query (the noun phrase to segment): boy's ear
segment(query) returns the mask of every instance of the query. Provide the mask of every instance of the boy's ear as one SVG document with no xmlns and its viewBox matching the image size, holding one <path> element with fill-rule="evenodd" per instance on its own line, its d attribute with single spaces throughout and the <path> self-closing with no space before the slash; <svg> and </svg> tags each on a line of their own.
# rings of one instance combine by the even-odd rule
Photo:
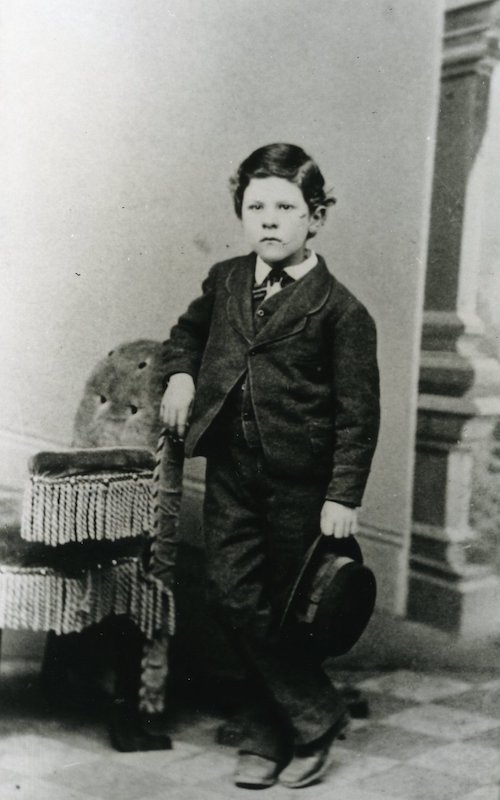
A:
<svg viewBox="0 0 500 800">
<path fill-rule="evenodd" d="M 313 212 L 310 217 L 309 228 L 309 234 L 313 236 L 317 233 L 324 223 L 326 218 L 326 206 L 317 206 Z"/>
</svg>

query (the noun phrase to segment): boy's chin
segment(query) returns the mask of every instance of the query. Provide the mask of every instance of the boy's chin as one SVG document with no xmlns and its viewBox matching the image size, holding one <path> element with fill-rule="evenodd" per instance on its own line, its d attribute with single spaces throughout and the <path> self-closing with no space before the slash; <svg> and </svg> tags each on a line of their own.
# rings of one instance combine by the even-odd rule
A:
<svg viewBox="0 0 500 800">
<path fill-rule="evenodd" d="M 288 264 L 298 263 L 296 254 L 285 252 L 277 246 L 276 248 L 256 248 L 256 252 L 265 263 L 271 266 L 282 264 L 285 266 Z"/>
<path fill-rule="evenodd" d="M 276 257 L 270 256 L 266 253 L 258 253 L 262 261 L 263 261 L 270 266 L 273 266 L 287 261 L 287 256 Z"/>
</svg>

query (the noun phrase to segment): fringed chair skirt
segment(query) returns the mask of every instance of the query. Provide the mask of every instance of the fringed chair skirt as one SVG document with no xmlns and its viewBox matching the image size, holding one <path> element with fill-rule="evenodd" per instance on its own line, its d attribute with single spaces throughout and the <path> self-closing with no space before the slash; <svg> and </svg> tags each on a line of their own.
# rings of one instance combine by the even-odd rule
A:
<svg viewBox="0 0 500 800">
<path fill-rule="evenodd" d="M 83 572 L 78 576 L 69 576 L 49 567 L 19 567 L 0 565 L 0 628 L 25 629 L 36 631 L 53 631 L 57 634 L 78 632 L 89 626 L 100 622 L 109 615 L 125 615 L 134 622 L 149 640 L 165 624 L 163 599 L 165 591 L 160 581 L 144 573 L 140 559 L 131 557 L 125 557 Z M 171 614 L 166 624 L 169 632 L 173 632 L 174 622 Z M 172 604 L 167 603 L 167 608 L 173 609 Z"/>
<path fill-rule="evenodd" d="M 72 542 L 99 541 L 111 541 L 140 536 L 151 531 L 153 525 L 151 495 L 151 484 L 154 459 L 149 451 L 137 448 L 96 448 L 91 450 L 75 450 L 66 452 L 40 453 L 30 461 L 30 476 L 24 495 L 21 529 L 21 536 L 28 541 L 42 543 L 54 547 Z"/>
</svg>

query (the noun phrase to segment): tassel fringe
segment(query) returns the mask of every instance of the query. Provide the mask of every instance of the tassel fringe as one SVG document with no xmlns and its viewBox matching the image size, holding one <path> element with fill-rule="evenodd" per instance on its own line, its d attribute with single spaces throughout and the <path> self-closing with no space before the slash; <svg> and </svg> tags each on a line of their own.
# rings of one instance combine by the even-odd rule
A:
<svg viewBox="0 0 500 800">
<path fill-rule="evenodd" d="M 53 631 L 57 634 L 78 632 L 110 615 L 126 615 L 138 626 L 148 640 L 153 640 L 159 631 L 172 634 L 174 627 L 172 594 L 157 579 L 144 573 L 140 560 L 136 558 L 127 558 L 84 571 L 80 577 L 69 577 L 48 568 L 28 568 L 0 567 L 0 628 L 23 629 L 35 631 Z"/>
<path fill-rule="evenodd" d="M 75 542 L 108 540 L 115 541 L 124 538 L 141 536 L 153 528 L 153 514 L 151 498 L 151 472 L 138 472 L 122 473 L 102 472 L 91 474 L 55 478 L 32 474 L 24 496 L 21 526 L 21 537 L 29 541 L 54 546 Z"/>
</svg>

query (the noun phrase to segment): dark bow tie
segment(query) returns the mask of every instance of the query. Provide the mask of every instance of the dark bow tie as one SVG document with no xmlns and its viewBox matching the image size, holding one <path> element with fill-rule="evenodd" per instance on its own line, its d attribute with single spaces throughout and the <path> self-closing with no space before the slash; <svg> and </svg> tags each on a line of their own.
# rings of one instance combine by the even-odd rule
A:
<svg viewBox="0 0 500 800">
<path fill-rule="evenodd" d="M 296 280 L 293 278 L 280 267 L 274 267 L 271 268 L 265 279 L 259 284 L 254 286 L 253 291 L 253 302 L 259 304 L 264 300 L 266 296 L 267 286 L 279 283 L 281 288 L 282 288 L 292 283 Z"/>
<path fill-rule="evenodd" d="M 273 266 L 270 271 L 262 283 L 261 286 L 273 285 L 275 283 L 279 283 L 283 287 L 290 284 L 294 282 L 294 278 L 293 278 L 281 267 Z"/>
</svg>

